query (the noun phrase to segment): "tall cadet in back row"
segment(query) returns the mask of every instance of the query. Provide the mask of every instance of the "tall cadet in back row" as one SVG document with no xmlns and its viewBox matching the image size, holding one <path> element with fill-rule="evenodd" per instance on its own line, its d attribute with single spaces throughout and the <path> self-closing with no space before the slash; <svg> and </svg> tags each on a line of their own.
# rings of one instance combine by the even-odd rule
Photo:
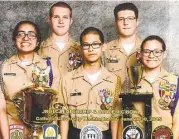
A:
<svg viewBox="0 0 179 139">
<path fill-rule="evenodd" d="M 140 51 L 141 40 L 139 38 L 136 33 L 137 33 L 137 27 L 139 23 L 138 18 L 138 10 L 136 6 L 132 3 L 123 3 L 116 6 L 114 10 L 114 13 L 115 21 L 118 31 L 118 38 L 108 43 L 107 43 L 106 47 L 107 47 L 104 53 L 105 61 L 105 67 L 111 72 L 121 77 L 121 83 L 124 84 L 124 81 L 128 82 L 129 81 L 127 77 L 127 67 L 136 63 L 137 63 L 138 59 L 138 54 Z M 117 132 L 119 133 L 119 139 L 122 138 L 122 122 L 121 120 L 119 121 L 120 127 L 119 125 L 121 131 Z M 126 91 L 126 89 L 123 90 Z"/>
<path fill-rule="evenodd" d="M 63 2 L 57 2 L 51 6 L 49 14 L 49 23 L 51 27 L 51 31 L 50 35 L 47 40 L 44 41 L 40 47 L 40 49 L 38 52 L 38 54 L 44 57 L 45 56 L 46 58 L 46 56 L 51 58 L 53 64 L 57 66 L 57 68 L 61 75 L 63 75 L 68 72 L 80 66 L 82 62 L 82 58 L 80 54 L 79 45 L 79 43 L 78 43 L 71 38 L 70 33 L 70 28 L 73 22 L 72 13 L 72 9 L 67 3 Z"/>
<path fill-rule="evenodd" d="M 125 78 L 127 75 L 127 66 L 130 65 L 135 64 L 137 61 L 137 51 L 139 52 L 141 41 L 137 35 L 136 33 L 137 31 L 137 27 L 139 23 L 138 18 L 138 10 L 136 6 L 132 3 L 124 3 L 117 5 L 114 10 L 115 21 L 118 31 L 119 35 L 117 39 L 107 43 L 107 50 L 105 50 L 105 67 L 110 71 L 121 77 L 122 84 L 124 82 Z"/>
<path fill-rule="evenodd" d="M 101 130 L 103 134 L 103 139 L 111 139 L 111 134 L 109 130 L 109 122 L 111 122 L 112 139 L 116 139 L 117 135 L 118 123 L 115 118 L 118 118 L 118 115 L 107 114 L 99 114 L 98 111 L 101 110 L 109 110 L 109 111 L 113 109 L 118 110 L 119 108 L 118 96 L 120 89 L 121 84 L 120 83 L 120 78 L 117 78 L 117 76 L 109 71 L 101 65 L 101 56 L 104 49 L 103 45 L 104 41 L 104 37 L 102 32 L 98 29 L 93 27 L 89 27 L 84 30 L 81 35 L 80 38 L 81 47 L 84 59 L 84 64 L 76 70 L 69 73 L 64 77 L 61 86 L 61 90 L 59 91 L 61 96 L 59 96 L 60 100 L 64 105 L 64 109 L 79 110 L 89 110 L 96 111 L 96 115 L 95 113 L 84 114 L 86 113 L 79 114 L 71 113 L 61 116 L 64 117 L 68 117 L 73 118 L 72 121 L 67 120 L 62 121 L 60 126 L 61 130 L 62 139 L 80 139 L 80 132 L 83 127 L 89 124 L 93 124 L 97 126 Z M 110 118 L 107 120 L 102 121 L 102 118 Z M 113 118 L 115 120 L 109 120 Z M 69 135 L 67 134 L 69 130 Z"/>
</svg>

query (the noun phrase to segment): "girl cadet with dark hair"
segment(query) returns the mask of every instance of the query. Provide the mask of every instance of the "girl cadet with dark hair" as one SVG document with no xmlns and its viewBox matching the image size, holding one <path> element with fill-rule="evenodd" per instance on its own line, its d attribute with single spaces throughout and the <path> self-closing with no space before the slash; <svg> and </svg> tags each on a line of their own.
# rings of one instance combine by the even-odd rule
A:
<svg viewBox="0 0 179 139">
<path fill-rule="evenodd" d="M 168 72 L 163 68 L 162 64 L 166 55 L 166 46 L 164 40 L 160 37 L 155 35 L 151 35 L 144 39 L 144 40 L 141 45 L 141 51 L 140 53 L 142 62 L 144 66 L 144 69 L 143 76 L 138 86 L 142 87 L 137 90 L 140 94 L 144 93 L 152 93 L 153 95 L 151 107 L 152 107 L 152 113 L 151 117 L 152 125 L 152 132 L 156 129 L 160 129 L 162 125 L 163 126 L 167 126 L 165 128 L 167 131 L 167 128 L 172 130 L 173 132 L 173 139 L 178 139 L 179 137 L 179 105 L 178 101 L 179 97 L 179 92 L 178 88 L 179 80 L 177 76 Z M 138 112 L 139 113 L 133 115 L 133 117 L 140 117 L 141 119 L 145 119 L 144 112 L 143 104 L 139 102 L 135 102 L 137 103 L 134 103 L 134 107 Z M 133 121 L 133 124 L 139 126 L 148 133 L 147 129 L 144 129 L 144 121 L 146 120 L 141 120 L 139 121 Z"/>
<path fill-rule="evenodd" d="M 57 72 L 54 71 L 52 67 L 51 63 L 49 59 L 44 59 L 37 55 L 35 51 L 38 47 L 40 44 L 40 32 L 36 24 L 30 21 L 20 21 L 16 26 L 13 32 L 13 36 L 12 38 L 15 46 L 17 50 L 17 54 L 14 55 L 8 59 L 7 59 L 2 63 L 1 68 L 1 78 L 0 101 L 0 128 L 1 134 L 3 139 L 9 139 L 9 126 L 14 124 L 23 125 L 25 128 L 25 134 L 29 133 L 28 132 L 28 128 L 24 124 L 19 118 L 18 115 L 19 115 L 17 110 L 12 100 L 17 93 L 18 92 L 19 92 L 23 89 L 33 84 L 34 78 L 33 73 L 34 73 L 38 72 L 37 67 L 40 69 L 46 69 L 48 66 L 49 71 L 46 76 L 48 81 L 46 81 L 48 87 L 51 87 L 56 90 L 58 87 L 55 83 L 59 84 L 58 83 L 58 77 Z"/>
</svg>

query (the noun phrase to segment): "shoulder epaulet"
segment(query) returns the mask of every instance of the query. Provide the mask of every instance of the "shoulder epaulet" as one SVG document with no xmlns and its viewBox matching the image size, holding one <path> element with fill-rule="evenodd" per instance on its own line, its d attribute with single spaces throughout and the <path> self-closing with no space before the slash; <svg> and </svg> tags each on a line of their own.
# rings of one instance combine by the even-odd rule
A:
<svg viewBox="0 0 179 139">
<path fill-rule="evenodd" d="M 80 43 L 78 42 L 73 41 L 71 42 L 70 43 L 70 47 L 72 47 L 76 49 L 79 49 L 80 45 Z"/>
</svg>

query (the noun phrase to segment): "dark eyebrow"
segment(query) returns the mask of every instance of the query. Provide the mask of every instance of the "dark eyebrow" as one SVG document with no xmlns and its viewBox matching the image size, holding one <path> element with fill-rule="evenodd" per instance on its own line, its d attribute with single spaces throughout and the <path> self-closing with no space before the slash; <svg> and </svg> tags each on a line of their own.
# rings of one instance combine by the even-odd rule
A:
<svg viewBox="0 0 179 139">
<path fill-rule="evenodd" d="M 20 32 L 26 32 L 24 31 L 17 31 L 17 33 Z"/>
<path fill-rule="evenodd" d="M 23 33 L 27 33 L 24 31 L 17 31 L 17 33 L 22 32 Z M 36 33 L 38 32 L 32 31 L 28 31 L 28 32 L 32 33 L 30 32 Z"/>
<path fill-rule="evenodd" d="M 100 43 L 102 42 L 96 41 L 91 42 L 94 43 Z M 87 42 L 86 42 L 82 42 L 86 44 L 92 44 Z"/>
</svg>

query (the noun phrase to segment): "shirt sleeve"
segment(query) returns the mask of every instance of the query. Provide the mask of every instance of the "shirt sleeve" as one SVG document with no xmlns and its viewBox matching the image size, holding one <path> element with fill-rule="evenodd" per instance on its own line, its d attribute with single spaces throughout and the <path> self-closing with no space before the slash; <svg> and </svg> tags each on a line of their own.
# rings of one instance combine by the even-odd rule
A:
<svg viewBox="0 0 179 139">
<path fill-rule="evenodd" d="M 59 88 L 61 75 L 60 74 L 58 71 L 58 69 L 53 63 L 52 65 L 53 74 L 53 78 L 52 89 L 53 89 L 58 92 Z"/>
<path fill-rule="evenodd" d="M 60 84 L 58 98 L 58 103 L 62 104 L 62 109 L 61 112 L 62 110 L 61 116 L 62 121 L 64 118 L 64 120 L 69 118 L 69 115 L 67 101 L 67 83 L 65 79 L 63 77 L 60 81 Z"/>
<path fill-rule="evenodd" d="M 117 76 L 117 80 L 115 89 L 114 98 L 112 111 L 111 114 L 112 112 L 112 117 L 116 119 L 117 119 L 121 116 L 120 115 L 122 109 L 121 105 L 122 107 L 122 102 L 120 98 L 119 99 L 119 95 L 121 91 L 121 80 L 119 76 Z"/>
<path fill-rule="evenodd" d="M 4 88 L 3 75 L 2 68 L 3 70 L 3 63 L 1 61 L 0 68 L 0 99 L 5 99 L 4 92 Z"/>
</svg>

